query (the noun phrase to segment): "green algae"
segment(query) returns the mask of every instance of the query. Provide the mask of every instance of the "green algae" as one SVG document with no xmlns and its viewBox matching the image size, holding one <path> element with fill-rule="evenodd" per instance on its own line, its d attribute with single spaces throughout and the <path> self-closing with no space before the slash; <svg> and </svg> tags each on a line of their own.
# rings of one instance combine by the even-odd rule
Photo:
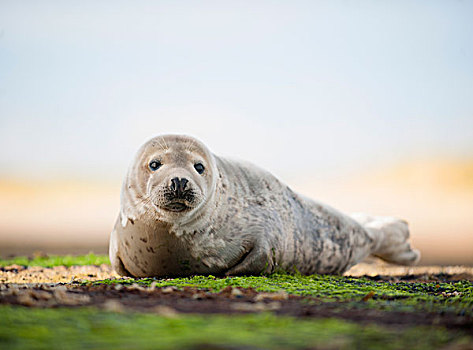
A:
<svg viewBox="0 0 473 350">
<path fill-rule="evenodd" d="M 93 265 L 110 264 L 108 256 L 104 255 L 97 255 L 92 253 L 88 253 L 90 254 L 74 256 L 70 255 L 56 255 L 38 256 L 31 258 L 23 256 L 14 257 L 10 259 L 0 259 L 0 267 L 12 265 L 31 266 L 51 267 L 58 266 L 64 266 L 68 267 L 76 265 L 82 266 L 83 265 Z"/>
<path fill-rule="evenodd" d="M 367 278 L 361 278 L 326 275 L 274 274 L 267 276 L 247 276 L 235 277 L 195 276 L 184 278 L 161 279 L 155 278 L 131 279 L 111 279 L 93 282 L 84 282 L 84 284 L 128 284 L 137 283 L 141 285 L 149 285 L 153 282 L 157 287 L 174 286 L 180 288 L 188 286 L 218 292 L 228 286 L 251 288 L 264 292 L 275 292 L 283 290 L 290 294 L 311 297 L 311 302 L 327 302 L 344 303 L 344 307 L 355 307 L 374 308 L 382 310 L 440 312 L 450 312 L 460 315 L 473 316 L 473 283 L 467 280 L 455 282 L 441 283 L 396 282 L 374 281 Z M 109 263 L 107 256 L 90 253 L 86 255 L 72 256 L 68 255 L 64 256 L 53 255 L 44 257 L 36 257 L 32 259 L 20 257 L 0 261 L 0 267 L 14 264 L 26 266 L 40 266 L 44 267 L 82 265 L 97 265 Z"/>
<path fill-rule="evenodd" d="M 473 315 L 473 283 L 469 281 L 460 281 L 453 283 L 435 283 L 397 282 L 397 283 L 374 281 L 364 278 L 324 275 L 313 275 L 309 276 L 280 274 L 275 274 L 267 276 L 249 276 L 220 278 L 213 276 L 196 276 L 184 278 L 164 279 L 153 278 L 133 279 L 113 279 L 91 282 L 93 284 L 132 284 L 149 285 L 153 283 L 157 287 L 174 286 L 179 288 L 192 287 L 218 292 L 228 286 L 251 288 L 261 292 L 276 292 L 282 290 L 290 294 L 311 297 L 320 302 L 339 302 L 360 304 L 364 307 L 369 307 L 386 310 L 408 311 L 451 312 L 462 315 Z"/>
<path fill-rule="evenodd" d="M 471 343 L 471 339 L 459 333 L 435 327 L 386 328 L 374 325 L 361 325 L 351 322 L 335 319 L 299 319 L 288 317 L 279 317 L 269 314 L 235 315 L 230 316 L 214 315 L 190 315 L 168 318 L 154 314 L 130 313 L 113 313 L 90 308 L 29 309 L 21 307 L 0 306 L 0 348 L 17 349 L 95 349 L 104 348 L 127 349 L 138 348 L 142 349 L 211 348 L 228 348 L 301 349 L 306 348 L 369 349 L 427 349 Z"/>
</svg>

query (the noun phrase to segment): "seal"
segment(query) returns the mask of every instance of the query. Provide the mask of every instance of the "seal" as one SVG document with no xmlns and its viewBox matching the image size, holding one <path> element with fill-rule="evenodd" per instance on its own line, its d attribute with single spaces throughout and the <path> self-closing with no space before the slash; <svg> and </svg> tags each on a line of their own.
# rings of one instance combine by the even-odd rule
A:
<svg viewBox="0 0 473 350">
<path fill-rule="evenodd" d="M 192 137 L 179 135 L 157 136 L 145 143 L 138 151 L 123 182 L 120 211 L 111 235 L 109 253 L 113 268 L 121 275 L 134 277 L 183 276 L 198 274 L 227 275 L 255 275 L 278 271 L 332 274 L 340 274 L 370 255 L 375 255 L 389 262 L 407 265 L 416 264 L 421 254 L 410 247 L 408 226 L 405 221 L 389 217 L 375 217 L 362 214 L 346 215 L 326 205 L 297 194 L 270 173 L 249 163 L 227 159 L 213 155 L 204 144 Z"/>
</svg>

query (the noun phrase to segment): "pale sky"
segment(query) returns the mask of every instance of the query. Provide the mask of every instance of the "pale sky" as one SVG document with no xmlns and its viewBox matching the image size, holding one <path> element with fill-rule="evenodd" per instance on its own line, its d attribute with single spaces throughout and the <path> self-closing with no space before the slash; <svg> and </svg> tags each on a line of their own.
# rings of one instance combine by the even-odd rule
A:
<svg viewBox="0 0 473 350">
<path fill-rule="evenodd" d="M 473 157 L 473 1 L 132 1 L 0 1 L 0 177 L 40 178 L 61 177 L 121 178 L 133 155 L 142 142 L 154 135 L 177 132 L 196 136 L 207 144 L 214 153 L 250 160 L 283 177 L 302 172 L 318 173 L 344 171 L 349 168 L 426 157 Z"/>
</svg>

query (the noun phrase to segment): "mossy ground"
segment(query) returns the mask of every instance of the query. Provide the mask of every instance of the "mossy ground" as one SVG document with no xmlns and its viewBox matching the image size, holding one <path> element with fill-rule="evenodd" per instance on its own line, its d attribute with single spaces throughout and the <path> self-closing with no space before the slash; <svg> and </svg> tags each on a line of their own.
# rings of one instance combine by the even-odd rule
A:
<svg viewBox="0 0 473 350">
<path fill-rule="evenodd" d="M 0 306 L 0 348 L 74 349 L 79 348 L 175 348 L 216 345 L 232 348 L 246 347 L 279 349 L 288 348 L 428 349 L 467 343 L 472 344 L 472 339 L 464 332 L 432 326 L 393 327 L 388 325 L 361 324 L 341 319 L 305 319 L 267 314 L 231 315 L 189 315 L 181 314 L 176 318 L 168 318 L 150 313 L 140 313 L 129 311 L 125 313 L 113 313 L 89 307 L 74 308 L 40 309 L 11 306 Z M 168 279 L 109 279 L 91 282 L 84 281 L 84 285 L 110 284 L 171 286 L 182 288 L 189 286 L 217 293 L 228 286 L 251 288 L 261 292 L 275 292 L 283 290 L 290 294 L 306 297 L 303 302 L 324 304 L 329 303 L 336 304 L 341 313 L 351 309 L 374 309 L 387 315 L 393 311 L 417 313 L 448 313 L 471 319 L 473 315 L 473 285 L 471 281 L 463 280 L 452 282 L 403 282 L 375 281 L 371 279 L 339 276 L 314 275 L 310 276 L 276 274 L 268 276 L 227 277 L 203 276 Z M 56 256 L 0 260 L 0 267 L 14 264 L 27 266 L 96 265 L 108 263 L 108 257 L 89 254 L 85 256 Z"/>
<path fill-rule="evenodd" d="M 258 276 L 218 278 L 213 276 L 197 276 L 186 278 L 164 279 L 147 278 L 143 279 L 113 279 L 93 282 L 93 284 L 112 283 L 149 285 L 153 282 L 157 287 L 174 286 L 181 288 L 187 286 L 201 288 L 217 292 L 228 286 L 253 288 L 258 291 L 273 292 L 283 290 L 290 294 L 312 297 L 321 302 L 354 302 L 354 307 L 371 307 L 385 310 L 408 311 L 451 312 L 461 315 L 473 315 L 473 283 L 469 281 L 460 281 L 453 283 L 425 283 L 403 282 L 394 283 L 373 281 L 366 278 L 357 278 L 340 276 L 320 275 L 303 276 L 299 275 L 274 274 L 269 276 Z M 363 300 L 363 304 L 358 303 Z"/>
</svg>

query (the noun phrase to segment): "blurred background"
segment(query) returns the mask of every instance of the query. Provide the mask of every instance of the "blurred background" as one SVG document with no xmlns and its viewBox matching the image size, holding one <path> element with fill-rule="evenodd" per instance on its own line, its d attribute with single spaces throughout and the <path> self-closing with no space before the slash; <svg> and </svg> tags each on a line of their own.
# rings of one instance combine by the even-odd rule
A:
<svg viewBox="0 0 473 350">
<path fill-rule="evenodd" d="M 469 1 L 177 1 L 0 1 L 0 255 L 29 254 L 37 249 L 51 253 L 107 252 L 109 234 L 119 209 L 120 182 L 137 148 L 150 137 L 166 133 L 185 133 L 199 138 L 217 155 L 249 160 L 271 171 L 295 190 L 344 211 L 400 216 L 410 222 L 413 243 L 423 252 L 423 264 L 473 264 L 473 2 Z"/>
</svg>

